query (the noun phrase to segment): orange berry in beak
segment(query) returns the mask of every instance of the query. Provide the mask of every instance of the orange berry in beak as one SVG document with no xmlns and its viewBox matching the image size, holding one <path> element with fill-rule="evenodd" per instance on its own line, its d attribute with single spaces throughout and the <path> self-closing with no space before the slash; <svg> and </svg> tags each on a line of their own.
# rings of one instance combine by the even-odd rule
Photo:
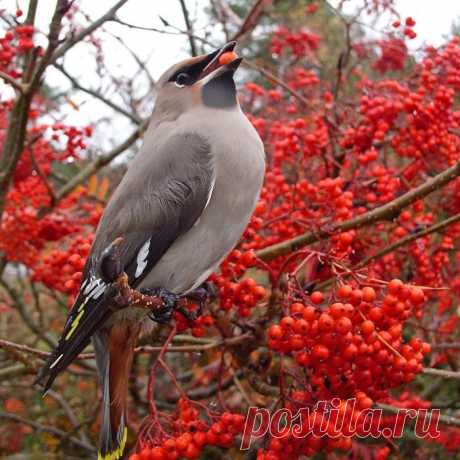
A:
<svg viewBox="0 0 460 460">
<path fill-rule="evenodd" d="M 228 64 L 234 60 L 238 57 L 236 53 L 233 51 L 229 51 L 224 53 L 219 57 L 219 64 L 222 66 Z"/>
</svg>

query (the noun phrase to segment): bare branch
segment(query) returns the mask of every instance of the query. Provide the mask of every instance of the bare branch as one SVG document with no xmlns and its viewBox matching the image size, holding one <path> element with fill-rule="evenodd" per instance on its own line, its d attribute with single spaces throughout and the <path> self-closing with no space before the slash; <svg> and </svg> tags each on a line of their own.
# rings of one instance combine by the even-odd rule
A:
<svg viewBox="0 0 460 460">
<path fill-rule="evenodd" d="M 266 79 L 280 86 L 286 90 L 300 102 L 304 105 L 308 107 L 311 103 L 299 93 L 284 82 L 280 79 L 267 70 L 250 61 L 246 59 L 242 61 L 244 65 L 251 68 L 257 71 L 263 75 Z"/>
<path fill-rule="evenodd" d="M 237 32 L 233 35 L 232 40 L 240 40 L 246 35 L 251 33 L 257 25 L 263 15 L 265 8 L 272 5 L 272 0 L 256 0 L 250 9 L 245 19 L 244 19 Z"/>
<path fill-rule="evenodd" d="M 185 2 L 185 0 L 179 0 L 180 2 L 181 7 L 183 15 L 190 46 L 192 56 L 196 56 L 198 55 L 193 31 L 193 28 Z"/>
<path fill-rule="evenodd" d="M 76 446 L 83 449 L 88 452 L 93 453 L 97 452 L 93 446 L 73 437 L 68 437 L 67 433 L 61 430 L 54 427 L 43 425 L 37 422 L 30 420 L 26 419 L 15 414 L 2 411 L 0 411 L 0 418 L 13 421 L 22 424 L 27 425 L 39 431 L 47 432 L 60 438 L 66 438 L 67 441 Z"/>
<path fill-rule="evenodd" d="M 62 56 L 70 49 L 76 44 L 83 40 L 90 35 L 103 24 L 108 21 L 115 20 L 116 12 L 129 0 L 119 0 L 114 6 L 98 19 L 96 20 L 90 25 L 77 34 L 71 37 L 67 40 L 54 52 L 49 61 L 50 63 L 54 63 L 58 58 Z"/>
<path fill-rule="evenodd" d="M 455 426 L 460 427 L 460 419 L 453 417 L 445 415 L 439 415 L 439 421 L 444 424 L 450 426 Z M 398 407 L 393 406 L 386 404 L 380 403 L 376 403 L 376 407 L 392 413 L 397 414 L 401 412 L 401 410 L 405 410 Z M 416 409 L 405 409 L 408 410 L 418 410 Z"/>
<path fill-rule="evenodd" d="M 447 219 L 441 221 L 422 230 L 415 232 L 404 237 L 387 246 L 375 254 L 368 257 L 360 261 L 354 268 L 360 268 L 367 265 L 374 260 L 378 259 L 395 250 L 401 247 L 410 243 L 415 240 L 432 233 L 438 232 L 442 230 L 448 226 L 456 222 L 460 221 L 460 213 L 459 213 Z"/>
<path fill-rule="evenodd" d="M 107 154 L 99 156 L 95 160 L 88 164 L 76 175 L 68 182 L 55 192 L 56 203 L 58 202 L 69 194 L 79 185 L 86 181 L 90 177 L 105 166 L 109 164 L 111 161 L 124 152 L 133 144 L 137 141 L 145 130 L 148 124 L 148 120 L 142 122 L 136 130 L 123 142 Z M 43 208 L 39 214 L 41 217 L 51 210 L 53 208 Z"/>
<path fill-rule="evenodd" d="M 11 286 L 3 279 L 0 279 L 0 283 L 8 293 L 12 301 L 15 308 L 18 312 L 24 322 L 31 331 L 38 337 L 48 344 L 52 349 L 57 345 L 55 341 L 44 331 L 34 322 L 26 310 L 26 306 L 24 304 L 17 291 Z"/>
<path fill-rule="evenodd" d="M 218 340 L 211 340 L 206 343 L 194 345 L 176 346 L 170 346 L 164 351 L 168 353 L 203 352 L 218 348 L 233 347 L 238 345 L 253 338 L 252 334 L 246 333 L 239 336 Z M 31 354 L 46 360 L 52 353 L 44 351 L 24 345 L 1 339 L 0 340 L 0 348 L 7 350 L 10 349 L 14 349 L 21 352 Z M 163 350 L 163 346 L 146 346 L 135 347 L 135 354 L 147 354 L 159 352 Z M 78 360 L 87 360 L 96 358 L 94 353 L 82 353 L 75 358 Z"/>
<path fill-rule="evenodd" d="M 26 87 L 15 79 L 6 73 L 2 71 L 0 71 L 0 78 L 4 80 L 4 81 L 12 86 L 21 93 L 24 93 L 26 89 L 25 90 Z"/>
<path fill-rule="evenodd" d="M 2 381 L 27 374 L 36 373 L 30 370 L 32 369 L 26 367 L 23 363 L 18 363 L 7 367 L 4 367 L 0 369 L 0 378 Z"/>
<path fill-rule="evenodd" d="M 213 5 L 216 15 L 221 23 L 225 27 L 227 20 L 229 20 L 235 25 L 240 27 L 242 23 L 241 18 L 233 11 L 228 3 L 224 0 L 211 0 L 211 4 Z"/>
<path fill-rule="evenodd" d="M 149 82 L 150 86 L 150 90 L 153 90 L 155 86 L 155 82 L 147 68 L 146 63 L 147 62 L 143 62 L 137 54 L 118 36 L 114 34 L 110 34 L 130 53 L 130 54 L 138 64 L 140 69 L 144 72 Z"/>
<path fill-rule="evenodd" d="M 443 378 L 450 379 L 460 380 L 460 372 L 450 371 L 442 369 L 428 368 L 423 368 L 423 374 L 441 377 Z"/>
<path fill-rule="evenodd" d="M 131 113 L 124 109 L 105 97 L 99 92 L 95 90 L 88 88 L 82 86 L 78 81 L 78 80 L 68 73 L 63 66 L 55 63 L 54 65 L 71 83 L 74 88 L 86 93 L 101 101 L 117 112 L 123 115 L 129 119 L 136 124 L 140 124 L 141 120 L 135 114 Z"/>
<path fill-rule="evenodd" d="M 61 395 L 53 390 L 49 389 L 47 395 L 59 403 L 59 404 L 67 416 L 69 420 L 72 424 L 74 430 L 82 427 L 78 420 L 72 408 L 65 398 Z M 90 441 L 84 431 L 80 431 L 80 437 L 81 441 L 89 445 L 90 445 Z"/>
</svg>

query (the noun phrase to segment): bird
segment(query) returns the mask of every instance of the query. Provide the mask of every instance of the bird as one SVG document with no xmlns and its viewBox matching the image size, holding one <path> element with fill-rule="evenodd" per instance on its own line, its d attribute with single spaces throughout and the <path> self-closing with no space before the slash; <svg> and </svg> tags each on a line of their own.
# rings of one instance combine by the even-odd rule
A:
<svg viewBox="0 0 460 460">
<path fill-rule="evenodd" d="M 156 84 L 154 107 L 140 148 L 108 202 L 100 221 L 84 268 L 81 285 L 56 347 L 36 378 L 45 395 L 57 377 L 92 340 L 102 392 L 101 424 L 98 460 L 115 460 L 123 457 L 127 439 L 127 423 L 126 416 L 128 380 L 137 339 L 146 322 L 168 320 L 177 299 L 197 291 L 238 243 L 256 206 L 263 184 L 265 169 L 264 146 L 257 132 L 242 110 L 238 101 L 234 75 L 243 60 L 235 52 L 236 42 L 230 42 L 215 51 L 181 61 L 165 71 Z M 156 315 L 136 306 L 117 308 L 113 306 L 113 280 L 120 272 L 126 275 L 130 286 L 137 291 L 159 296 L 164 301 L 165 311 Z"/>
</svg>

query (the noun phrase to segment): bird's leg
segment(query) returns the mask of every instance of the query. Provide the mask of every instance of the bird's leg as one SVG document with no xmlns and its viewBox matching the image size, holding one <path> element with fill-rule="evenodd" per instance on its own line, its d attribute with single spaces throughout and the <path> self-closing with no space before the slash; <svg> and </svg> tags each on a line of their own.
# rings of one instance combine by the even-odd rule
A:
<svg viewBox="0 0 460 460">
<path fill-rule="evenodd" d="M 154 289 L 141 289 L 140 291 L 142 295 L 158 298 L 162 300 L 162 305 L 151 311 L 148 316 L 154 321 L 161 324 L 165 324 L 169 323 L 172 318 L 174 310 L 178 309 L 178 306 L 182 300 L 181 296 L 170 292 L 163 288 L 156 288 Z"/>
</svg>

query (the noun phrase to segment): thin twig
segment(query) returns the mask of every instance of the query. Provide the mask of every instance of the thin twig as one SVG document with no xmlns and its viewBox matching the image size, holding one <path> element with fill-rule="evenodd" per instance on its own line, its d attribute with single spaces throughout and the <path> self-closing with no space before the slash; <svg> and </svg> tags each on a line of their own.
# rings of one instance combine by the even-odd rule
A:
<svg viewBox="0 0 460 460">
<path fill-rule="evenodd" d="M 423 368 L 423 374 L 441 377 L 443 378 L 460 380 L 460 372 L 448 371 L 449 370 L 430 368 Z"/>
<path fill-rule="evenodd" d="M 381 403 L 376 403 L 376 407 L 395 414 L 399 414 L 400 412 L 405 410 L 408 411 L 419 411 L 419 409 L 402 408 Z M 455 426 L 460 427 L 460 419 L 453 417 L 445 415 L 440 414 L 437 418 L 440 422 L 446 425 L 451 426 Z"/>
<path fill-rule="evenodd" d="M 68 441 L 70 443 L 91 453 L 95 453 L 96 450 L 93 446 L 73 437 L 67 437 L 67 433 L 57 428 L 49 426 L 43 425 L 40 423 L 18 416 L 18 415 L 2 411 L 0 411 L 0 418 L 13 421 L 22 424 L 27 425 L 39 431 L 47 432 L 60 438 L 67 438 Z"/>
<path fill-rule="evenodd" d="M 208 343 L 197 345 L 174 346 L 170 346 L 166 349 L 166 353 L 203 352 L 217 348 L 236 346 L 254 337 L 249 332 L 238 336 L 220 340 L 213 340 Z M 22 352 L 31 354 L 46 360 L 52 353 L 21 344 L 16 343 L 2 339 L 0 339 L 0 348 L 7 349 L 15 349 Z M 136 347 L 134 351 L 137 354 L 146 354 L 159 352 L 163 350 L 162 346 L 145 346 Z M 94 353 L 82 353 L 75 358 L 77 360 L 87 360 L 96 358 Z"/>
<path fill-rule="evenodd" d="M 123 142 L 108 153 L 104 155 L 99 156 L 93 161 L 86 165 L 83 169 L 64 185 L 60 189 L 55 192 L 56 203 L 71 193 L 76 187 L 84 182 L 101 169 L 110 163 L 111 161 L 124 152 L 141 137 L 148 124 L 148 119 L 140 124 L 138 128 Z M 41 217 L 53 208 L 43 208 L 39 214 Z"/>
<path fill-rule="evenodd" d="M 58 393 L 53 390 L 49 389 L 47 395 L 56 401 L 61 407 L 66 414 L 74 429 L 78 429 L 82 427 L 76 416 L 73 410 L 70 405 L 62 395 Z M 81 441 L 90 445 L 90 442 L 85 432 L 81 430 L 80 435 Z"/>
<path fill-rule="evenodd" d="M 123 115 L 128 118 L 138 126 L 141 122 L 140 118 L 134 114 L 126 110 L 105 97 L 98 91 L 82 86 L 78 81 L 78 80 L 71 75 L 66 71 L 64 67 L 58 64 L 53 64 L 71 83 L 74 88 L 86 93 L 99 100 L 117 112 Z"/>
<path fill-rule="evenodd" d="M 454 223 L 460 221 L 460 213 L 459 213 L 447 219 L 441 221 L 424 229 L 417 231 L 402 238 L 387 246 L 375 254 L 368 257 L 360 261 L 356 266 L 357 269 L 367 265 L 374 260 L 378 259 L 411 242 L 422 237 L 441 230 Z"/>
<path fill-rule="evenodd" d="M 25 86 L 12 77 L 6 73 L 2 71 L 0 71 L 0 78 L 4 80 L 4 81 L 12 86 L 21 93 L 25 93 Z"/>
<path fill-rule="evenodd" d="M 253 31 L 262 17 L 266 7 L 271 6 L 273 0 L 256 0 L 250 9 L 248 13 L 237 31 L 230 40 L 240 40 L 246 35 Z"/>
<path fill-rule="evenodd" d="M 185 0 L 179 0 L 181 7 L 187 32 L 187 35 L 189 40 L 190 48 L 192 56 L 197 56 L 197 49 L 195 41 L 192 23 L 191 23 L 188 10 L 185 3 Z"/>
<path fill-rule="evenodd" d="M 299 93 L 283 81 L 270 72 L 264 68 L 246 59 L 242 63 L 246 66 L 251 68 L 257 71 L 263 75 L 266 79 L 280 86 L 286 90 L 300 102 L 304 105 L 308 107 L 311 103 Z"/>
<path fill-rule="evenodd" d="M 96 20 L 86 28 L 82 30 L 78 33 L 72 36 L 68 39 L 54 52 L 49 61 L 50 63 L 54 63 L 58 58 L 62 56 L 70 49 L 79 42 L 83 41 L 86 37 L 90 35 L 103 24 L 108 21 L 115 20 L 116 12 L 129 0 L 119 0 L 114 6 L 98 19 Z"/>
</svg>

